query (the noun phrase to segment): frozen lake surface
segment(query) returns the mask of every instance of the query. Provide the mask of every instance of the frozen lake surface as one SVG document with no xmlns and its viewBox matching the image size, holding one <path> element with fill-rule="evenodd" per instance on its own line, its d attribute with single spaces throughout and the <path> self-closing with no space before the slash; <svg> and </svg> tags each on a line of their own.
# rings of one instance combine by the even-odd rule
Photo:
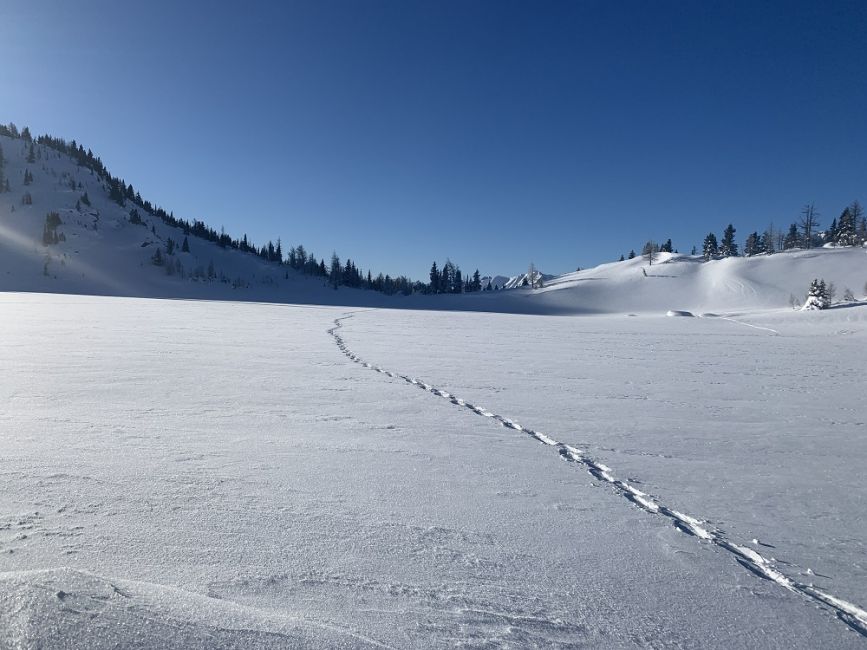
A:
<svg viewBox="0 0 867 650">
<path fill-rule="evenodd" d="M 0 294 L 0 647 L 155 647 L 494 647 L 864 647 L 857 629 L 867 598 L 863 466 L 867 453 L 863 377 L 867 351 L 867 306 L 810 313 L 779 311 L 700 318 L 668 318 L 657 315 L 560 317 L 20 294 Z"/>
</svg>

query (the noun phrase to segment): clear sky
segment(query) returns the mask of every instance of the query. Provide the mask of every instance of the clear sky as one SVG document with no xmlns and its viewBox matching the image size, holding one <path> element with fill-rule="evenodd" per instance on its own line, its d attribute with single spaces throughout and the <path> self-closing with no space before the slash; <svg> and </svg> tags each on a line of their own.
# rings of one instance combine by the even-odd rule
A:
<svg viewBox="0 0 867 650">
<path fill-rule="evenodd" d="M 545 272 L 562 272 L 613 259 L 651 238 L 672 241 L 682 252 L 733 221 L 740 242 L 751 230 L 794 222 L 802 204 L 814 200 L 825 225 L 856 197 L 867 204 L 867 2 L 855 2 L 573 2 L 314 0 L 306 2 L 162 2 L 4 0 L 0 6 L 0 120 L 84 143 L 146 198 L 186 218 L 199 218 L 238 237 L 245 232 L 257 243 L 280 236 L 285 244 L 302 243 L 320 257 L 335 251 L 377 271 L 425 277 L 432 260 L 450 257 L 466 271 L 516 273 L 532 260 Z"/>
</svg>

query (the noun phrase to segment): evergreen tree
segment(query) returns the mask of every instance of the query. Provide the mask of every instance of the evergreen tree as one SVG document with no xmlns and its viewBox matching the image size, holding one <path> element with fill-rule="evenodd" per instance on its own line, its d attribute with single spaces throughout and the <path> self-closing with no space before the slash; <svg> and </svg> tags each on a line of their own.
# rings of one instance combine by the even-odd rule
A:
<svg viewBox="0 0 867 650">
<path fill-rule="evenodd" d="M 43 231 L 43 245 L 57 244 L 60 239 L 58 235 L 57 229 L 62 223 L 59 213 L 55 211 L 47 212 Z"/>
<path fill-rule="evenodd" d="M 341 278 L 341 267 L 339 258 L 335 252 L 333 252 L 331 260 L 329 280 L 332 287 L 336 290 Z"/>
<path fill-rule="evenodd" d="M 724 231 L 722 239 L 719 246 L 719 254 L 723 257 L 730 257 L 738 255 L 738 248 L 735 242 L 734 237 L 736 231 L 732 224 L 729 224 Z"/>
<path fill-rule="evenodd" d="M 156 266 L 163 266 L 164 262 L 164 259 L 161 252 L 160 248 L 157 248 L 154 253 L 151 259 L 152 263 Z"/>
<path fill-rule="evenodd" d="M 283 256 L 281 240 L 278 236 L 277 244 L 275 250 L 275 257 L 278 264 L 283 264 Z"/>
<path fill-rule="evenodd" d="M 855 246 L 861 243 L 857 233 L 857 223 L 862 211 L 860 204 L 856 201 L 851 205 L 846 207 L 841 215 L 833 236 L 832 241 L 842 246 Z"/>
<path fill-rule="evenodd" d="M 435 294 L 440 292 L 440 273 L 437 266 L 436 262 L 434 261 L 431 268 L 429 277 L 430 281 L 430 291 Z"/>
<path fill-rule="evenodd" d="M 27 163 L 31 163 L 31 164 L 36 162 L 36 159 L 34 147 L 33 143 L 31 141 L 29 148 L 28 154 L 26 158 Z"/>
<path fill-rule="evenodd" d="M 185 253 L 189 253 L 190 251 L 188 239 L 185 235 L 183 242 L 182 243 L 181 251 Z"/>
<path fill-rule="evenodd" d="M 832 223 L 828 230 L 825 234 L 825 238 L 826 242 L 837 242 L 838 232 L 839 234 L 837 220 L 836 218 L 832 220 Z M 846 208 L 841 216 L 841 223 L 847 214 L 848 208 Z"/>
<path fill-rule="evenodd" d="M 29 169 L 25 169 L 24 179 L 23 183 L 25 186 L 29 186 L 33 181 L 33 177 Z"/>
<path fill-rule="evenodd" d="M 83 204 L 89 207 L 91 206 L 91 202 L 89 198 L 88 193 L 85 191 L 83 195 L 82 195 L 80 199 L 82 204 Z"/>
<path fill-rule="evenodd" d="M 855 245 L 863 243 L 867 240 L 867 220 L 865 222 L 864 211 L 859 201 L 855 200 L 849 207 L 850 212 L 855 233 Z"/>
<path fill-rule="evenodd" d="M 471 291 L 476 292 L 481 291 L 481 279 L 478 268 L 476 269 L 472 277 L 471 286 Z"/>
<path fill-rule="evenodd" d="M 824 280 L 814 279 L 811 283 L 807 298 L 801 310 L 823 310 L 830 306 L 830 299 L 828 295 L 827 288 Z"/>
<path fill-rule="evenodd" d="M 625 261 L 625 257 L 622 253 L 618 261 L 622 262 Z"/>
<path fill-rule="evenodd" d="M 671 239 L 670 238 L 659 248 L 660 252 L 664 252 L 671 253 L 673 252 L 673 247 Z"/>
<path fill-rule="evenodd" d="M 719 251 L 716 236 L 712 233 L 708 233 L 703 242 L 703 256 L 705 260 L 709 260 L 717 255 Z"/>
<path fill-rule="evenodd" d="M 783 249 L 787 250 L 795 248 L 799 246 L 800 242 L 797 223 L 792 223 L 790 226 L 788 231 L 783 240 Z"/>
<path fill-rule="evenodd" d="M 0 147 L 0 193 L 3 193 L 7 191 L 6 189 L 7 185 L 5 175 L 5 161 L 3 155 L 2 147 Z"/>
<path fill-rule="evenodd" d="M 754 232 L 747 236 L 744 246 L 744 256 L 752 256 L 757 254 L 758 248 L 758 242 L 759 236 L 757 232 Z"/>
<path fill-rule="evenodd" d="M 463 289 L 463 285 L 462 274 L 460 268 L 456 266 L 453 278 L 452 286 L 451 288 L 453 293 L 461 293 Z"/>
<path fill-rule="evenodd" d="M 628 259 L 634 259 L 636 256 L 634 250 L 630 250 L 630 252 L 628 256 Z"/>
</svg>

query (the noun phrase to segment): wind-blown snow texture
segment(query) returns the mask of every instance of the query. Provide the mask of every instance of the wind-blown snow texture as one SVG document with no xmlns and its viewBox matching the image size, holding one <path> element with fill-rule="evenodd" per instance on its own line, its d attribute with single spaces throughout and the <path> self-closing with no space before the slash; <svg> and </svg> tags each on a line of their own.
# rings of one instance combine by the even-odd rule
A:
<svg viewBox="0 0 867 650">
<path fill-rule="evenodd" d="M 861 383 L 867 315 L 861 306 L 806 314 L 789 311 L 726 319 L 607 316 L 564 318 L 17 294 L 0 296 L 0 483 L 0 647 L 400 647 L 526 645 L 557 647 L 863 647 L 858 618 L 865 603 L 864 418 Z M 773 571 L 804 589 L 785 589 Z"/>
</svg>

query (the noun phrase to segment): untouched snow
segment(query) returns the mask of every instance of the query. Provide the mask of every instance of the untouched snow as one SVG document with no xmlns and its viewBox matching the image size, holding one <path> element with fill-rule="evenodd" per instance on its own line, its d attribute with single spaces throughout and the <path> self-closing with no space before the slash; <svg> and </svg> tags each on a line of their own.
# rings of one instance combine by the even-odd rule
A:
<svg viewBox="0 0 867 650">
<path fill-rule="evenodd" d="M 656 315 L 567 318 L 0 293 L 0 444 L 0 647 L 488 647 L 496 645 L 558 647 L 864 647 L 856 628 L 867 602 L 863 473 L 865 412 L 861 387 L 867 335 L 867 306 L 801 314 L 790 310 L 690 319 Z"/>
</svg>

